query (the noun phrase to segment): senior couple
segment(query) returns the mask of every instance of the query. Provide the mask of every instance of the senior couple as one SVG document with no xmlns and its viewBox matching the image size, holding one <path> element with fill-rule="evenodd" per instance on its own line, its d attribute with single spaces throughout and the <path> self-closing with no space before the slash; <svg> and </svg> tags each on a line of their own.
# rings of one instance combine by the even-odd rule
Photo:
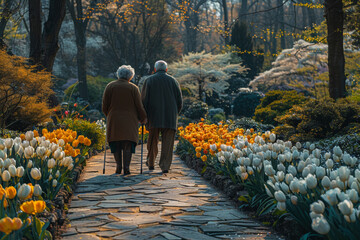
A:
<svg viewBox="0 0 360 240">
<path fill-rule="evenodd" d="M 134 70 L 131 66 L 123 65 L 117 71 L 117 80 L 110 82 L 105 89 L 103 96 L 102 108 L 103 112 L 107 118 L 107 140 L 116 161 L 116 173 L 120 175 L 123 168 L 125 175 L 130 174 L 130 166 L 131 158 L 139 139 L 138 133 L 139 123 L 146 124 L 149 134 L 147 145 L 148 152 L 146 164 L 150 170 L 154 170 L 155 160 L 158 153 L 158 145 L 160 132 L 162 139 L 162 145 L 159 165 L 163 173 L 168 173 L 172 162 L 174 142 L 178 115 L 182 107 L 182 96 L 179 84 L 176 79 L 167 74 L 167 62 L 160 60 L 155 63 L 155 73 L 144 81 L 141 93 L 136 85 L 130 82 L 135 74 Z"/>
</svg>

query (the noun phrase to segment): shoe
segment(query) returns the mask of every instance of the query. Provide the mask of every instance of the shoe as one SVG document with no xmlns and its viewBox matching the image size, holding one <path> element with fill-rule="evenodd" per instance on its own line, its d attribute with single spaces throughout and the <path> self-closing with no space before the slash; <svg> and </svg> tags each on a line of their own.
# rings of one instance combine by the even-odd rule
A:
<svg viewBox="0 0 360 240">
<path fill-rule="evenodd" d="M 149 166 L 147 160 L 145 163 L 147 164 L 145 165 L 149 167 L 147 168 L 151 171 L 152 170 L 154 170 L 154 166 Z"/>
<path fill-rule="evenodd" d="M 169 173 L 169 170 L 162 170 L 162 173 Z"/>
<path fill-rule="evenodd" d="M 124 175 L 128 175 L 131 174 L 130 171 L 124 171 Z"/>
<path fill-rule="evenodd" d="M 115 174 L 121 174 L 122 169 L 117 168 Z"/>
</svg>

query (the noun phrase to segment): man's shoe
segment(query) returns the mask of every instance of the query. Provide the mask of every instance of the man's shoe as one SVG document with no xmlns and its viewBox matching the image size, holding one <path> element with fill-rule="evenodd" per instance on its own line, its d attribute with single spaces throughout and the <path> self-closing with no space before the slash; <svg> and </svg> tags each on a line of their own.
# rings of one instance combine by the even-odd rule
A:
<svg viewBox="0 0 360 240">
<path fill-rule="evenodd" d="M 150 171 L 154 170 L 154 166 L 149 166 L 151 167 L 148 167 Z"/>
<path fill-rule="evenodd" d="M 124 175 L 128 175 L 131 174 L 130 171 L 124 171 Z"/>
<path fill-rule="evenodd" d="M 169 170 L 162 170 L 162 173 L 169 173 Z"/>
</svg>

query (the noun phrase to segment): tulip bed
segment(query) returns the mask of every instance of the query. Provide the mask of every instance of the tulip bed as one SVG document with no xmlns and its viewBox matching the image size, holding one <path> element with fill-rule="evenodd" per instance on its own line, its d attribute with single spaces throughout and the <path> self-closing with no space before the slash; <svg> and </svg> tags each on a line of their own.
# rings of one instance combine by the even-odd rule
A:
<svg viewBox="0 0 360 240">
<path fill-rule="evenodd" d="M 336 146 L 330 152 L 325 152 L 317 148 L 314 144 L 298 142 L 294 144 L 289 141 L 276 140 L 276 134 L 269 132 L 256 132 L 252 129 L 237 129 L 230 131 L 227 124 L 211 125 L 201 122 L 188 124 L 185 128 L 179 127 L 179 143 L 176 151 L 181 155 L 191 155 L 202 160 L 206 166 L 210 166 L 215 169 L 218 174 L 229 176 L 234 183 L 241 184 L 249 195 L 241 196 L 239 200 L 255 209 L 258 216 L 271 213 L 277 216 L 286 216 L 290 215 L 299 223 L 299 227 L 303 227 L 308 233 L 302 237 L 305 239 L 314 236 L 321 238 L 334 239 L 360 239 L 360 206 L 359 202 L 360 172 L 357 158 L 351 156 Z"/>
<path fill-rule="evenodd" d="M 53 239 L 50 233 L 47 229 L 49 225 L 49 221 L 42 221 L 41 216 L 44 211 L 50 212 L 52 207 L 52 202 L 60 190 L 64 188 L 69 191 L 74 169 L 85 162 L 86 156 L 91 148 L 92 143 L 90 139 L 82 135 L 78 136 L 76 131 L 59 129 L 50 132 L 46 129 L 42 129 L 42 137 L 36 130 L 27 132 L 15 138 L 0 139 L 0 167 L 1 171 L 0 188 L 0 239 Z"/>
</svg>

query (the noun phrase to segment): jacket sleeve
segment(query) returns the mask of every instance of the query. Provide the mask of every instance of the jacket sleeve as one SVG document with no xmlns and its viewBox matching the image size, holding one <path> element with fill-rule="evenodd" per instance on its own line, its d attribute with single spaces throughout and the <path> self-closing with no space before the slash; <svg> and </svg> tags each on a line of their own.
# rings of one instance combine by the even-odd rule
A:
<svg viewBox="0 0 360 240">
<path fill-rule="evenodd" d="M 107 117 L 107 116 L 109 112 L 110 102 L 110 97 L 112 97 L 108 95 L 110 95 L 110 89 L 108 84 L 104 91 L 102 102 L 102 110 L 106 117 Z"/>
<path fill-rule="evenodd" d="M 146 112 L 144 108 L 143 104 L 141 100 L 141 97 L 139 89 L 136 86 L 134 89 L 134 98 L 135 104 L 137 111 L 138 118 L 140 121 L 144 121 L 147 117 Z"/>
<path fill-rule="evenodd" d="M 175 78 L 176 88 L 176 93 L 175 93 L 177 105 L 178 111 L 178 113 L 180 113 L 183 106 L 183 102 L 181 89 L 179 84 L 177 80 Z"/>
<path fill-rule="evenodd" d="M 142 89 L 141 94 L 141 99 L 143 106 L 147 112 L 148 109 L 148 101 L 149 103 L 148 98 L 149 100 L 148 88 L 147 79 L 145 79 Z"/>
</svg>

